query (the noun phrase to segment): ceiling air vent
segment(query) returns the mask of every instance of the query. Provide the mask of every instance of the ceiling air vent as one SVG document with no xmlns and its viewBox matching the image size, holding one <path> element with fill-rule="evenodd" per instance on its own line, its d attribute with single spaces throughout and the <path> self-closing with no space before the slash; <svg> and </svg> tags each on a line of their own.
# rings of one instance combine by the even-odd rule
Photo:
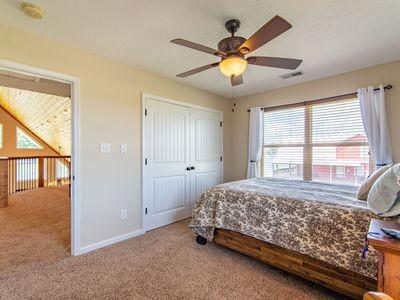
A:
<svg viewBox="0 0 400 300">
<path fill-rule="evenodd" d="M 304 75 L 304 72 L 300 70 L 301 71 L 297 71 L 292 73 L 285 74 L 280 76 L 279 77 L 283 79 L 287 79 L 298 76 Z"/>
</svg>

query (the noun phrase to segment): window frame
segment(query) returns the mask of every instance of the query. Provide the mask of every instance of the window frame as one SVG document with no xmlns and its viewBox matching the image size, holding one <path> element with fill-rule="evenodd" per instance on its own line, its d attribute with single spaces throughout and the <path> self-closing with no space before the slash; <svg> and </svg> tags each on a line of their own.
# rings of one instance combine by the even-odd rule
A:
<svg viewBox="0 0 400 300">
<path fill-rule="evenodd" d="M 312 112 L 313 106 L 320 104 L 344 101 L 348 100 L 355 99 L 357 95 L 353 95 L 348 95 L 328 98 L 319 100 L 307 101 L 303 102 L 273 107 L 269 107 L 263 109 L 264 113 L 264 119 L 266 112 L 289 109 L 299 107 L 304 107 L 304 143 L 271 144 L 268 144 L 264 139 L 262 149 L 262 155 L 258 165 L 259 173 L 260 177 L 264 177 L 264 159 L 266 150 L 274 148 L 285 148 L 294 147 L 303 148 L 303 178 L 299 180 L 308 181 L 313 181 L 313 147 L 348 147 L 354 146 L 359 147 L 366 146 L 369 148 L 369 143 L 362 141 L 358 142 L 320 143 L 312 143 Z M 368 151 L 369 163 L 369 174 L 373 173 L 375 167 L 370 150 Z"/>
</svg>

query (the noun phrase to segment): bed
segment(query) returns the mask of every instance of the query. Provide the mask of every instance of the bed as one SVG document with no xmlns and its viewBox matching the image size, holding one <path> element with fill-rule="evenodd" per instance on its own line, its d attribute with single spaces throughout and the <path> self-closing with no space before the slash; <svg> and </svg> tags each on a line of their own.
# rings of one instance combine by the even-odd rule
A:
<svg viewBox="0 0 400 300">
<path fill-rule="evenodd" d="M 197 202 L 190 226 L 198 235 L 198 243 L 204 243 L 206 239 L 251 256 L 335 290 L 354 298 L 359 298 L 368 290 L 376 290 L 377 264 L 377 253 L 371 248 L 363 259 L 362 257 L 366 236 L 371 218 L 376 217 L 368 208 L 366 202 L 355 199 L 356 188 L 352 187 L 294 180 L 263 178 L 255 178 L 218 185 L 205 192 Z"/>
</svg>

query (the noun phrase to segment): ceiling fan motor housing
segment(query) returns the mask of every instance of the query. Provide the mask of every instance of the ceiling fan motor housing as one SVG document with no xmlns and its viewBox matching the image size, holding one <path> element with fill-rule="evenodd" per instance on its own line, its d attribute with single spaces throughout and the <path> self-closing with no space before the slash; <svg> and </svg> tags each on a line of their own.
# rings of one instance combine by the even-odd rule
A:
<svg viewBox="0 0 400 300">
<path fill-rule="evenodd" d="M 234 37 L 229 37 L 222 40 L 218 43 L 218 50 L 227 54 L 234 54 L 238 51 L 237 50 L 246 40 L 245 38 L 237 36 L 232 36 Z"/>
</svg>

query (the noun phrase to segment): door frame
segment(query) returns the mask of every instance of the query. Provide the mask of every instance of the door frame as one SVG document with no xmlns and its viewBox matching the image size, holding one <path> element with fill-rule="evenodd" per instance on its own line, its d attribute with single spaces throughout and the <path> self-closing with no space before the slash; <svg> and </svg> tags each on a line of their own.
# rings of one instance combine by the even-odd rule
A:
<svg viewBox="0 0 400 300">
<path fill-rule="evenodd" d="M 80 78 L 39 68 L 34 67 L 7 60 L 0 59 L 0 70 L 12 72 L 31 76 L 35 76 L 51 80 L 70 84 L 71 88 L 71 175 L 71 255 L 75 256 L 80 254 L 81 210 L 81 200 L 80 171 L 81 167 L 79 158 L 80 158 L 80 120 Z"/>
<path fill-rule="evenodd" d="M 141 196 L 142 224 L 142 228 L 144 232 L 151 230 L 151 229 L 146 228 L 145 223 L 145 209 L 144 211 L 145 203 L 145 187 L 144 189 L 145 181 L 145 146 L 145 119 L 146 99 L 151 99 L 159 101 L 166 103 L 178 105 L 183 106 L 189 108 L 194 108 L 221 114 L 223 120 L 223 112 L 218 110 L 196 105 L 181 101 L 173 100 L 171 99 L 142 92 L 141 103 L 141 128 L 142 126 L 141 135 Z M 222 154 L 224 150 L 223 145 L 223 129 L 222 132 L 222 143 L 221 148 L 222 146 Z M 224 174 L 223 173 L 223 166 L 221 169 L 221 177 L 223 178 Z"/>
</svg>

